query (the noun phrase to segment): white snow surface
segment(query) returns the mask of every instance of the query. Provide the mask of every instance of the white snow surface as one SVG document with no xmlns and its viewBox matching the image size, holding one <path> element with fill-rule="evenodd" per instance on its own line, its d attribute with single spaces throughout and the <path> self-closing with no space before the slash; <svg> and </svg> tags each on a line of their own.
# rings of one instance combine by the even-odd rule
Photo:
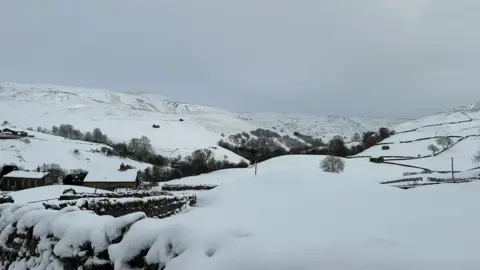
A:
<svg viewBox="0 0 480 270">
<path fill-rule="evenodd" d="M 394 174 L 398 168 L 371 164 L 361 160 L 347 160 L 346 171 L 342 174 L 323 173 L 317 168 L 319 157 L 303 156 L 289 156 L 270 160 L 264 163 L 257 176 L 245 176 L 241 180 L 225 183 L 215 189 L 198 194 L 201 206 L 188 212 L 163 220 L 143 220 L 133 225 L 122 242 L 111 246 L 109 250 L 117 265 L 125 262 L 138 250 L 154 244 L 146 258 L 152 262 L 167 262 L 167 269 L 328 269 L 423 269 L 475 269 L 480 266 L 477 251 L 480 246 L 480 237 L 475 234 L 480 222 L 475 216 L 477 195 L 480 185 L 476 183 L 445 185 L 407 191 L 377 184 L 376 180 Z M 166 250 L 167 243 L 172 246 L 173 252 Z M 174 259 L 172 253 L 181 254 Z M 462 230 L 456 230 L 455 226 L 461 226 Z M 151 235 L 159 235 L 153 241 Z"/>
<path fill-rule="evenodd" d="M 82 242 L 90 240 L 95 250 L 103 250 L 110 240 L 119 235 L 118 227 L 135 221 L 120 243 L 110 245 L 107 250 L 117 269 L 129 269 L 126 263 L 144 249 L 149 249 L 146 258 L 147 262 L 166 265 L 166 270 L 209 270 L 240 269 L 261 270 L 266 269 L 289 270 L 294 269 L 309 270 L 324 269 L 337 270 L 358 269 L 381 270 L 423 270 L 480 269 L 478 253 L 480 243 L 478 210 L 480 183 L 445 184 L 406 191 L 378 184 L 379 180 L 402 173 L 403 168 L 381 164 L 373 164 L 363 159 L 346 160 L 346 171 L 340 174 L 322 172 L 317 166 L 322 156 L 287 156 L 269 160 L 259 164 L 259 172 L 255 177 L 250 169 L 226 170 L 225 175 L 210 174 L 216 177 L 237 175 L 237 180 L 226 182 L 212 190 L 199 193 L 199 206 L 181 214 L 164 219 L 144 219 L 143 214 L 133 214 L 116 220 L 107 216 L 100 217 L 73 207 L 57 212 L 44 210 L 38 206 L 21 207 L 16 204 L 2 207 L 3 229 L 0 244 L 14 228 L 8 226 L 9 221 L 19 220 L 20 228 L 37 223 L 33 233 L 38 236 L 52 234 L 62 239 L 55 246 L 53 252 L 58 255 L 76 255 Z M 49 265 L 54 268 L 55 261 Z"/>
<path fill-rule="evenodd" d="M 45 172 L 29 171 L 23 171 L 17 170 L 19 171 L 13 171 L 5 175 L 6 177 L 19 178 L 35 179 L 39 179 L 43 177 L 48 174 L 48 172 L 44 173 Z"/>
<path fill-rule="evenodd" d="M 46 186 L 27 189 L 19 191 L 9 192 L 8 194 L 13 198 L 16 203 L 22 204 L 34 201 L 50 200 L 54 200 L 58 199 L 63 192 L 68 189 L 72 189 L 79 193 L 94 193 L 96 189 L 81 186 L 61 185 L 49 185 L 51 186 Z M 110 191 L 106 191 L 97 189 L 97 193 L 110 193 Z"/>
<path fill-rule="evenodd" d="M 142 215 L 133 215 L 120 220 L 98 216 L 71 208 L 58 213 L 35 208 L 23 209 L 3 207 L 2 217 L 12 221 L 20 218 L 20 224 L 36 224 L 34 231 L 35 235 L 46 235 L 50 233 L 63 239 L 54 248 L 54 254 L 72 255 L 76 253 L 81 242 L 96 238 L 93 244 L 100 250 L 105 247 L 109 237 L 114 238 L 118 233 L 114 224 L 124 224 L 129 221 L 137 220 L 120 243 L 109 245 L 108 252 L 117 269 L 129 269 L 125 263 L 144 249 L 150 249 L 146 257 L 147 262 L 165 264 L 167 270 L 208 270 L 241 269 L 314 270 L 318 269 L 347 270 L 367 269 L 372 270 L 440 270 L 463 269 L 471 270 L 480 268 L 480 236 L 477 232 L 480 225 L 480 220 L 477 216 L 479 199 L 480 183 L 445 184 L 406 191 L 380 184 L 376 181 L 401 172 L 399 167 L 377 164 L 372 164 L 362 159 L 346 160 L 346 170 L 343 174 L 324 173 L 318 167 L 320 156 L 290 156 L 270 160 L 261 164 L 258 175 L 243 175 L 236 181 L 226 182 L 214 189 L 199 194 L 199 206 L 181 214 L 164 219 L 142 219 Z M 15 210 L 29 213 L 25 215 L 16 214 Z M 13 229 L 6 227 L 2 235 Z M 36 212 L 42 213 L 44 219 L 39 218 Z M 242 170 L 231 170 L 232 175 Z M 0 243 L 5 239 L 0 236 Z"/>
<path fill-rule="evenodd" d="M 138 169 L 131 169 L 123 171 L 116 170 L 114 169 L 110 170 L 100 169 L 90 170 L 84 180 L 84 182 L 135 182 L 137 177 Z"/>
</svg>

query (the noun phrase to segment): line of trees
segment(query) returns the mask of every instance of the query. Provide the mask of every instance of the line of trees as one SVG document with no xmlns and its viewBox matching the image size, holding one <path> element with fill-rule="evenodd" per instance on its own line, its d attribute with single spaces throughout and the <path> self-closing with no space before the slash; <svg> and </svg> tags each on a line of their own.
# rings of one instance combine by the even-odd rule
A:
<svg viewBox="0 0 480 270">
<path fill-rule="evenodd" d="M 80 140 L 94 143 L 105 144 L 96 152 L 100 152 L 108 156 L 116 156 L 124 158 L 129 158 L 141 162 L 148 163 L 153 166 L 141 173 L 146 181 L 154 180 L 154 182 L 167 181 L 178 178 L 197 175 L 210 172 L 217 170 L 231 168 L 243 168 L 248 167 L 248 163 L 244 161 L 237 163 L 230 162 L 226 159 L 220 160 L 215 159 L 214 153 L 209 149 L 200 149 L 195 151 L 189 156 L 184 157 L 178 156 L 174 158 L 169 158 L 156 153 L 149 138 L 145 136 L 130 139 L 128 142 L 114 142 L 97 127 L 91 132 L 84 133 L 69 124 L 63 124 L 59 126 L 53 126 L 51 131 L 38 127 L 37 131 L 76 140 Z"/>
</svg>

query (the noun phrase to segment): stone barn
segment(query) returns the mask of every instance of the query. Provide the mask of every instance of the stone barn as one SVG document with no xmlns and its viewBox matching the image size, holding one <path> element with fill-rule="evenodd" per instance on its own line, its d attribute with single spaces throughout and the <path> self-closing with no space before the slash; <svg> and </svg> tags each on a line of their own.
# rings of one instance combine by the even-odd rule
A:
<svg viewBox="0 0 480 270">
<path fill-rule="evenodd" d="M 130 169 L 123 171 L 112 169 L 114 170 L 90 170 L 85 178 L 83 182 L 83 186 L 105 190 L 113 191 L 117 189 L 120 190 L 136 189 L 139 185 L 139 182 L 136 169 Z"/>
<path fill-rule="evenodd" d="M 6 191 L 13 191 L 26 189 L 55 184 L 56 179 L 55 176 L 47 172 L 28 171 L 24 171 L 14 170 L 3 176 L 0 180 L 0 186 L 1 190 Z"/>
</svg>

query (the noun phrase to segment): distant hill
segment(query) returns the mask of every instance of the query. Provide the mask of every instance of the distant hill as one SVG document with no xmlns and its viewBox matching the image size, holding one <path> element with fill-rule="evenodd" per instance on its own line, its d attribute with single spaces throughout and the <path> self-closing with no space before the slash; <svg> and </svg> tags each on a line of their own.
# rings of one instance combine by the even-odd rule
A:
<svg viewBox="0 0 480 270">
<path fill-rule="evenodd" d="M 227 159 L 233 162 L 239 162 L 242 158 L 230 151 L 217 146 L 220 140 L 229 140 L 230 135 L 244 132 L 249 133 L 260 128 L 276 132 L 281 136 L 293 136 L 294 131 L 326 140 L 337 134 L 349 140 L 354 133 L 377 129 L 382 126 L 392 127 L 404 120 L 373 119 L 354 117 L 350 118 L 346 117 L 299 115 L 244 113 L 236 113 L 213 107 L 173 101 L 158 94 L 116 92 L 111 90 L 49 85 L 20 84 L 16 83 L 0 83 L 0 122 L 8 121 L 10 127 L 24 130 L 42 128 L 51 129 L 53 125 L 70 124 L 82 132 L 91 131 L 97 127 L 112 140 L 116 142 L 125 142 L 135 137 L 146 136 L 150 139 L 156 152 L 167 157 L 187 156 L 197 149 L 210 148 L 218 159 Z M 15 150 L 9 148 L 10 142 L 0 140 L 0 147 L 4 150 L 0 154 L 0 163 L 19 162 L 12 150 L 22 155 L 22 151 L 34 151 L 37 143 L 34 139 L 30 145 L 15 146 Z M 42 159 L 51 160 L 59 159 L 58 149 L 64 149 L 54 145 L 64 143 L 47 136 L 52 144 L 42 150 Z M 55 148 L 59 148 L 54 151 L 46 151 Z M 30 156 L 25 152 L 23 156 Z M 154 129 L 153 124 L 159 127 Z"/>
</svg>

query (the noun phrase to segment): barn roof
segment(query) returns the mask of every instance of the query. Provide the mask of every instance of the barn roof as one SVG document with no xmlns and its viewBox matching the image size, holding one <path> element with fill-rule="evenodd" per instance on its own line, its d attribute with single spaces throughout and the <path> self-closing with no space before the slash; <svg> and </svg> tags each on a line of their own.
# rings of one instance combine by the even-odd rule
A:
<svg viewBox="0 0 480 270">
<path fill-rule="evenodd" d="M 135 182 L 137 177 L 137 170 L 135 169 L 130 169 L 125 171 L 113 170 L 97 170 L 93 169 L 88 172 L 88 173 L 84 180 L 84 182 Z"/>
<path fill-rule="evenodd" d="M 49 172 L 43 173 L 45 172 L 29 171 L 22 171 L 16 170 L 4 175 L 4 177 L 17 178 L 37 179 L 40 179 L 44 177 L 44 175 L 47 175 L 48 173 Z"/>
</svg>

